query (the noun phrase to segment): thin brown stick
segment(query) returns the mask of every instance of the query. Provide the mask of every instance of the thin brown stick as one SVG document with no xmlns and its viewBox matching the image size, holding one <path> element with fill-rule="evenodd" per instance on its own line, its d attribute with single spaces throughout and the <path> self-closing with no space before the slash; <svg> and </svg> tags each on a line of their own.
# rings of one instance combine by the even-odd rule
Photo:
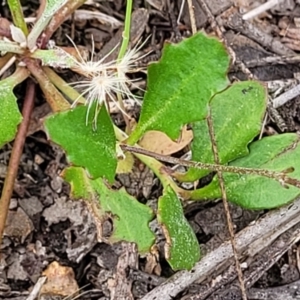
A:
<svg viewBox="0 0 300 300">
<path fill-rule="evenodd" d="M 26 133 L 28 129 L 30 118 L 31 113 L 34 105 L 35 91 L 35 85 L 32 80 L 29 79 L 27 83 L 26 96 L 25 94 L 24 104 L 22 112 L 23 116 L 23 119 L 19 127 L 12 150 L 10 158 L 6 177 L 4 183 L 0 201 L 0 245 L 2 242 L 2 238 L 4 231 L 7 216 L 11 197 L 13 192 L 14 183 L 16 178 L 21 156 L 22 154 L 26 136 Z"/>
<path fill-rule="evenodd" d="M 59 11 L 59 12 L 54 15 L 51 21 L 47 27 L 42 37 L 41 48 L 45 48 L 46 45 L 49 40 L 54 33 L 65 20 L 78 8 L 82 5 L 83 5 L 86 0 L 73 0 L 71 1 L 67 1 L 67 2 Z"/>
<path fill-rule="evenodd" d="M 300 198 L 297 198 L 294 203 L 269 212 L 258 220 L 235 235 L 240 259 L 243 261 L 256 255 L 263 252 L 264 249 L 268 249 L 271 244 L 282 234 L 300 222 Z M 144 300 L 150 300 L 157 299 L 170 300 L 175 299 L 178 294 L 183 291 L 194 283 L 201 284 L 209 278 L 215 278 L 232 264 L 233 257 L 232 248 L 230 242 L 226 241 L 222 245 L 205 255 L 200 261 L 196 263 L 192 270 L 188 271 L 181 271 L 177 272 L 160 285 L 156 287 L 141 299 Z M 223 297 L 218 299 L 227 299 Z M 270 299 L 278 299 L 276 298 L 267 298 Z"/>
<path fill-rule="evenodd" d="M 295 179 L 288 176 L 287 177 L 287 173 L 292 171 L 292 168 L 281 172 L 270 171 L 268 170 L 256 168 L 246 168 L 242 167 L 213 164 L 191 161 L 180 159 L 174 157 L 162 155 L 157 153 L 140 148 L 123 144 L 119 145 L 123 150 L 148 156 L 152 157 L 159 161 L 166 162 L 172 164 L 201 169 L 218 172 L 218 171 L 230 173 L 235 173 L 245 175 L 256 175 L 265 177 L 273 179 L 279 182 L 283 185 L 289 184 L 294 186 L 300 188 L 300 180 Z"/>
<path fill-rule="evenodd" d="M 224 37 L 223 32 L 225 32 L 225 30 L 222 25 L 218 23 L 208 6 L 205 0 L 199 0 L 199 3 L 201 7 L 204 11 L 207 17 L 212 28 L 220 40 L 223 41 L 232 59 L 232 60 L 239 68 L 243 72 L 249 77 L 247 78 L 253 79 L 253 75 L 251 72 L 245 65 L 242 61 L 238 60 L 236 60 L 236 56 L 234 51 L 227 42 L 227 41 Z"/>
<path fill-rule="evenodd" d="M 192 0 L 187 0 L 189 13 L 190 17 L 192 33 L 193 35 L 197 33 L 196 19 L 195 18 L 194 7 L 192 3 Z"/>
<path fill-rule="evenodd" d="M 202 8 L 205 14 L 206 15 L 211 26 L 211 27 L 219 38 L 219 39 L 224 40 L 223 35 L 221 28 L 217 23 L 215 18 L 205 1 L 206 0 L 199 0 L 200 7 Z"/>
<path fill-rule="evenodd" d="M 222 198 L 224 208 L 227 222 L 228 229 L 230 237 L 237 273 L 243 300 L 247 300 L 246 289 L 242 271 L 239 261 L 239 259 L 236 244 L 234 231 L 233 224 L 228 203 L 227 195 L 226 191 L 225 184 L 222 172 L 219 170 L 217 172 Z M 208 114 L 207 121 L 210 138 L 212 145 L 213 154 L 215 163 L 219 165 L 220 161 L 217 146 L 213 125 L 211 117 L 211 113 Z"/>
</svg>

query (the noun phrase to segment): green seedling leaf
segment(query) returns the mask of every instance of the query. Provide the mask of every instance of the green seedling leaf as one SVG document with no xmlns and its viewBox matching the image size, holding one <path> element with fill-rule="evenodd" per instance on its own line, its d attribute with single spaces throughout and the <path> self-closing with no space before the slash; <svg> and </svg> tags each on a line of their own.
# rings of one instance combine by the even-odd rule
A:
<svg viewBox="0 0 300 300">
<path fill-rule="evenodd" d="M 41 60 L 43 66 L 50 66 L 54 68 L 71 68 L 76 66 L 76 62 L 74 58 L 62 49 L 60 48 L 54 48 L 56 49 L 44 50 L 38 49 L 29 56 L 33 58 Z"/>
<path fill-rule="evenodd" d="M 159 223 L 161 224 L 167 241 L 166 244 L 166 257 L 173 270 L 187 269 L 191 269 L 200 258 L 200 248 L 196 237 L 193 230 L 190 226 L 184 215 L 181 203 L 176 194 L 171 187 L 167 187 L 164 191 L 163 195 L 159 198 L 157 215 Z"/>
<path fill-rule="evenodd" d="M 153 233 L 150 229 L 148 225 L 154 216 L 153 211 L 147 206 L 139 202 L 133 197 L 131 196 L 123 189 L 116 191 L 111 190 L 106 184 L 104 184 L 102 179 L 91 180 L 86 174 L 86 172 L 81 168 L 70 167 L 64 171 L 64 177 L 71 185 L 71 193 L 73 198 L 78 199 L 83 199 L 89 202 L 98 201 L 97 205 L 93 205 L 94 209 L 94 213 L 101 225 L 106 219 L 111 218 L 113 222 L 113 234 L 108 238 L 110 243 L 114 243 L 119 241 L 123 241 L 133 242 L 137 244 L 139 252 L 142 254 L 149 252 L 155 238 Z"/>
<path fill-rule="evenodd" d="M 267 103 L 266 90 L 259 82 L 251 81 L 247 81 L 234 84 L 223 92 L 214 96 L 210 103 L 210 110 L 221 165 L 240 157 L 249 154 L 247 146 L 261 130 L 261 125 L 265 112 Z M 214 159 L 211 140 L 209 134 L 207 120 L 203 120 L 193 124 L 194 139 L 192 145 L 192 160 L 208 163 L 214 163 Z M 194 181 L 208 174 L 209 171 L 199 169 L 191 168 L 187 173 L 178 179 L 182 181 Z"/>
<path fill-rule="evenodd" d="M 29 49 L 33 49 L 35 48 L 37 39 L 48 24 L 51 19 L 56 12 L 68 1 L 66 0 L 47 0 L 46 2 L 46 6 L 42 14 L 35 24 L 28 36 L 28 40 L 27 44 Z"/>
<path fill-rule="evenodd" d="M 16 102 L 17 99 L 13 93 L 13 88 L 19 83 L 26 79 L 28 75 L 28 71 L 24 68 L 18 68 L 14 74 L 9 77 L 5 79 L 0 81 L 0 93 L 1 97 L 0 102 L 0 147 L 1 147 L 8 142 L 14 139 L 17 131 L 17 127 L 20 123 L 22 119 L 22 116 L 19 110 L 18 106 Z"/>
<path fill-rule="evenodd" d="M 290 202 L 296 198 L 300 193 L 300 189 L 293 186 L 284 187 L 276 180 L 256 175 L 242 175 L 230 173 L 223 173 L 228 200 L 248 209 L 268 209 L 278 207 Z M 287 174 L 290 178 L 300 179 L 300 167 L 296 162 L 299 160 L 300 154 L 299 140 L 297 134 L 286 134 L 276 135 L 264 138 L 251 144 L 249 148 L 250 153 L 248 156 L 235 160 L 229 164 L 235 166 L 251 168 L 259 168 L 267 170 L 280 172 L 292 167 L 295 168 L 293 172 Z M 209 199 L 222 197 L 216 176 L 212 183 L 194 193 L 193 198 L 199 197 L 198 199 Z"/>
<path fill-rule="evenodd" d="M 0 40 L 0 49 L 1 55 L 3 55 L 8 52 L 12 53 L 21 54 L 24 52 L 24 51 L 18 43 L 13 42 L 4 40 Z"/>
<path fill-rule="evenodd" d="M 26 23 L 24 19 L 23 13 L 22 6 L 19 0 L 7 0 L 9 7 L 13 20 L 15 26 L 19 28 L 23 33 L 26 36 L 28 33 L 28 31 Z"/>
<path fill-rule="evenodd" d="M 226 75 L 230 59 L 223 44 L 215 38 L 209 37 L 202 33 L 199 33 L 178 44 L 167 44 L 164 48 L 161 60 L 157 63 L 150 65 L 148 69 L 148 87 L 144 99 L 139 122 L 135 130 L 129 138 L 128 143 L 133 144 L 137 142 L 147 130 L 153 130 L 161 131 L 167 134 L 170 138 L 174 140 L 178 138 L 180 130 L 184 124 L 201 120 L 205 118 L 207 114 L 207 106 L 210 99 L 214 94 L 226 88 L 228 84 L 228 80 Z"/>
<path fill-rule="evenodd" d="M 66 151 L 68 160 L 74 165 L 84 167 L 93 178 L 104 177 L 110 182 L 113 182 L 117 165 L 116 148 L 116 141 L 112 122 L 104 105 L 101 108 L 97 120 L 97 128 L 93 129 L 95 105 L 91 108 L 89 112 L 87 125 L 85 125 L 88 110 L 87 106 L 81 105 L 72 110 L 55 114 L 46 119 L 45 126 L 51 140 L 59 145 Z"/>
</svg>

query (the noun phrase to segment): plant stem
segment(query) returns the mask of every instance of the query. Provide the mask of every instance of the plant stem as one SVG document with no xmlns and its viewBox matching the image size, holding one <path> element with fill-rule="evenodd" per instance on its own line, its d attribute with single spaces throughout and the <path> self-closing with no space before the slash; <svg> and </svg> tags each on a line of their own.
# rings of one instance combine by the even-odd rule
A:
<svg viewBox="0 0 300 300">
<path fill-rule="evenodd" d="M 28 29 L 25 21 L 24 18 L 21 4 L 19 0 L 8 0 L 8 3 L 10 11 L 12 16 L 13 22 L 15 26 L 21 29 L 25 36 L 29 35 L 28 34 Z"/>
<path fill-rule="evenodd" d="M 188 199 L 190 200 L 203 201 L 213 199 L 217 199 L 221 198 L 221 192 L 220 190 L 216 188 L 212 188 L 211 185 L 207 185 L 203 187 L 198 189 L 188 191 L 190 192 L 189 197 Z"/>
<path fill-rule="evenodd" d="M 86 0 L 69 0 L 53 17 L 49 24 L 44 32 L 44 34 L 42 40 L 42 48 L 45 48 L 46 45 L 53 34 L 69 16 L 78 8 L 82 5 L 83 5 Z"/>
<path fill-rule="evenodd" d="M 51 107 L 54 112 L 56 112 L 66 110 L 70 108 L 70 104 L 68 102 L 63 96 L 55 87 L 50 81 L 46 74 L 44 72 L 40 65 L 35 61 L 31 59 L 23 59 L 26 64 L 28 69 L 36 79 L 38 82 L 45 96 L 47 101 Z"/>
<path fill-rule="evenodd" d="M 29 73 L 27 69 L 23 67 L 18 67 L 14 73 L 10 76 L 2 80 L 1 79 L 1 83 L 7 82 L 7 85 L 14 87 L 25 80 L 29 75 Z"/>
<path fill-rule="evenodd" d="M 164 188 L 165 188 L 169 186 L 179 195 L 184 199 L 188 198 L 189 192 L 177 186 L 177 185 L 173 180 L 169 173 L 170 173 L 167 167 L 162 164 L 157 160 L 149 156 L 144 155 L 136 153 L 133 153 L 136 157 L 151 169 L 160 180 Z M 117 139 L 121 142 L 127 139 L 127 134 L 118 128 L 119 127 L 114 126 L 115 134 Z M 140 147 L 137 144 L 136 147 Z M 123 145 L 120 146 L 123 148 Z"/>
<path fill-rule="evenodd" d="M 120 50 L 118 56 L 118 60 L 121 60 L 124 56 L 128 47 L 129 42 L 130 38 L 131 19 L 132 7 L 132 0 L 127 0 L 126 5 L 126 12 L 124 29 L 123 34 L 123 38 Z"/>
<path fill-rule="evenodd" d="M 80 93 L 79 93 L 66 82 L 55 72 L 50 68 L 48 67 L 43 67 L 43 70 L 48 77 L 51 82 L 65 95 L 70 99 L 70 101 L 84 104 L 87 101 L 81 95 Z"/>
<path fill-rule="evenodd" d="M 235 261 L 235 265 L 237 273 L 243 300 L 247 300 L 246 292 L 245 283 L 242 271 L 239 260 L 233 225 L 232 218 L 230 212 L 225 184 L 222 171 L 218 170 L 217 173 L 218 180 L 221 192 L 224 209 L 227 222 L 228 230 L 229 231 L 233 254 Z M 220 161 L 214 129 L 211 114 L 211 110 L 209 107 L 209 113 L 207 119 L 207 123 L 209 131 L 210 139 L 211 140 L 214 159 L 215 164 L 220 165 Z"/>
<path fill-rule="evenodd" d="M 127 145 L 131 145 L 132 146 L 137 143 L 142 136 L 143 134 L 143 130 L 139 124 L 140 123 L 138 123 L 134 130 L 131 133 L 128 138 L 126 142 Z"/>
<path fill-rule="evenodd" d="M 132 0 L 127 0 L 126 5 L 126 9 L 125 22 L 124 29 L 122 37 L 123 37 L 121 46 L 119 52 L 118 56 L 117 61 L 121 61 L 121 60 L 124 56 L 128 47 L 129 42 L 130 38 L 131 18 L 132 10 Z M 126 112 L 122 97 L 120 93 L 118 91 L 117 96 L 118 102 L 125 122 L 127 131 L 130 131 L 130 122 L 125 112 Z"/>
<path fill-rule="evenodd" d="M 49 23 L 53 16 L 59 14 L 58 10 L 62 11 L 62 7 L 64 6 L 67 1 L 68 0 L 56 0 L 54 1 L 46 1 L 46 5 L 43 12 L 35 24 L 28 36 L 27 41 L 27 45 L 30 50 L 34 49 L 36 46 L 37 39 L 38 39 L 40 35 Z M 75 2 L 70 0 L 67 2 Z"/>
<path fill-rule="evenodd" d="M 13 191 L 15 181 L 25 141 L 26 135 L 30 120 L 30 116 L 34 105 L 35 91 L 35 85 L 30 78 L 27 83 L 27 88 L 22 112 L 23 116 L 23 120 L 18 129 L 18 130 L 13 147 L 10 158 L 6 177 L 4 183 L 0 201 L 0 243 L 1 245 L 6 222 L 9 206 L 10 201 Z"/>
<path fill-rule="evenodd" d="M 5 56 L 0 57 L 0 69 L 2 69 L 13 56 L 13 55 L 12 53 L 8 53 L 4 55 Z"/>
</svg>

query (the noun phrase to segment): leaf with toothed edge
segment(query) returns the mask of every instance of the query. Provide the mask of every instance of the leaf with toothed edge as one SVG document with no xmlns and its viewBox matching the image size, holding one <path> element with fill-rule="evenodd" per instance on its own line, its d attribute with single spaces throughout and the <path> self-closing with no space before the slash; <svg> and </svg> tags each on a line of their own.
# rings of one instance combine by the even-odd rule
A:
<svg viewBox="0 0 300 300">
<path fill-rule="evenodd" d="M 146 131 L 153 130 L 161 131 L 167 134 L 170 138 L 174 140 L 178 138 L 181 128 L 186 124 L 204 119 L 207 114 L 207 106 L 210 99 L 214 94 L 223 90 L 227 87 L 229 83 L 227 76 L 230 59 L 223 44 L 215 38 L 209 37 L 202 33 L 197 34 L 185 40 L 178 44 L 166 44 L 164 48 L 161 60 L 157 63 L 151 64 L 148 69 L 148 75 L 147 90 L 144 98 L 139 121 L 137 126 L 129 138 L 130 145 L 136 143 Z"/>
<path fill-rule="evenodd" d="M 114 179 L 117 166 L 116 141 L 112 121 L 104 105 L 102 106 L 97 117 L 96 129 L 93 129 L 93 125 L 96 106 L 96 103 L 91 107 L 89 113 L 87 106 L 80 105 L 72 110 L 57 113 L 49 117 L 45 121 L 45 128 L 51 140 L 59 145 L 66 151 L 68 161 L 74 165 L 86 168 L 90 176 L 94 178 L 103 177 L 112 183 Z M 88 112 L 88 123 L 85 124 Z"/>
<path fill-rule="evenodd" d="M 149 222 L 153 219 L 154 215 L 152 209 L 138 201 L 127 193 L 124 188 L 117 191 L 110 189 L 100 178 L 92 180 L 88 177 L 85 171 L 81 168 L 70 167 L 63 171 L 63 177 L 71 184 L 71 195 L 73 199 L 83 199 L 90 203 L 93 210 L 93 214 L 97 219 L 99 225 L 108 218 L 112 220 L 114 229 L 112 235 L 108 238 L 109 242 L 113 243 L 121 241 L 135 242 L 137 244 L 139 252 L 142 254 L 148 253 L 154 242 L 154 235 L 149 226 Z"/>
</svg>

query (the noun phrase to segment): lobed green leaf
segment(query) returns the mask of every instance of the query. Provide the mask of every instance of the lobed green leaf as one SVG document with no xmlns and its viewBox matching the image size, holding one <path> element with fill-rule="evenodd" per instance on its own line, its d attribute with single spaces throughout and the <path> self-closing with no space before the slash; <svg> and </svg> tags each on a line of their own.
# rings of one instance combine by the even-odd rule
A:
<svg viewBox="0 0 300 300">
<path fill-rule="evenodd" d="M 153 233 L 149 227 L 149 223 L 154 217 L 153 211 L 147 206 L 139 202 L 133 197 L 128 194 L 123 187 L 121 190 L 115 191 L 111 189 L 100 179 L 93 180 L 88 177 L 85 171 L 81 168 L 70 167 L 64 171 L 64 177 L 71 185 L 71 193 L 73 198 L 78 199 L 83 199 L 93 204 L 93 201 L 97 201 L 97 205 L 94 205 L 94 214 L 98 220 L 97 224 L 101 226 L 106 219 L 111 218 L 113 222 L 113 234 L 107 239 L 112 243 L 125 240 L 123 241 L 133 242 L 137 244 L 139 252 L 142 254 L 149 252 L 155 238 Z"/>
<path fill-rule="evenodd" d="M 164 132 L 173 140 L 178 138 L 181 129 L 184 124 L 201 120 L 205 118 L 207 114 L 207 106 L 210 99 L 214 94 L 226 88 L 228 84 L 228 80 L 226 75 L 230 59 L 223 44 L 215 38 L 209 37 L 202 33 L 199 33 L 178 44 L 166 44 L 160 61 L 149 66 L 148 71 L 148 87 L 143 102 L 140 119 L 136 128 L 128 139 L 128 144 L 133 144 L 137 142 L 147 130 L 156 130 Z"/>
</svg>

